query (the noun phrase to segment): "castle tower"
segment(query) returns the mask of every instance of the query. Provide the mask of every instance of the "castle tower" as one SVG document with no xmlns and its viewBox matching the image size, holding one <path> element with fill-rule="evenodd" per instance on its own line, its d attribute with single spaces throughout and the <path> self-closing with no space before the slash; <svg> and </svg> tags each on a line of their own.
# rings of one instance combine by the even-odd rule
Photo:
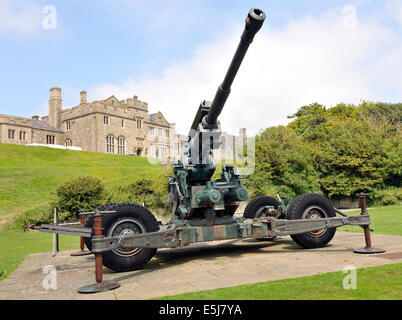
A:
<svg viewBox="0 0 402 320">
<path fill-rule="evenodd" d="M 49 110 L 49 114 L 48 119 L 50 124 L 57 128 L 61 129 L 61 118 L 62 106 L 61 89 L 57 87 L 55 87 L 50 89 L 50 96 L 48 104 Z"/>
</svg>

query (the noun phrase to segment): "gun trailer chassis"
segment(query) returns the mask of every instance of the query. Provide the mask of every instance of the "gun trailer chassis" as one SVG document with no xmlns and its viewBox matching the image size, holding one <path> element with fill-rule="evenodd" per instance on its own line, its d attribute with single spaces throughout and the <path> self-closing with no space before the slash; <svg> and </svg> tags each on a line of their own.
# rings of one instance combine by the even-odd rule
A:
<svg viewBox="0 0 402 320">
<path fill-rule="evenodd" d="M 364 229 L 366 244 L 365 248 L 355 249 L 354 253 L 382 253 L 384 250 L 371 247 L 370 230 L 370 218 L 366 209 L 365 194 L 361 198 L 361 215 L 349 216 L 335 208 L 335 211 L 342 216 L 338 217 L 294 220 L 278 219 L 272 216 L 263 216 L 259 218 L 249 219 L 234 216 L 225 218 L 223 217 L 214 221 L 198 220 L 175 220 L 165 224 L 160 224 L 160 230 L 155 232 L 148 232 L 136 234 L 124 234 L 114 237 L 102 235 L 102 217 L 115 213 L 115 211 L 105 211 L 95 210 L 91 212 L 81 212 L 81 223 L 57 224 L 57 213 L 55 217 L 55 224 L 42 224 L 38 229 L 42 232 L 57 234 L 75 235 L 81 237 L 81 251 L 84 255 L 83 238 L 90 238 L 92 244 L 91 253 L 95 255 L 96 283 L 77 290 L 81 293 L 91 293 L 109 290 L 119 287 L 117 283 L 103 281 L 102 264 L 102 254 L 106 252 L 120 249 L 145 248 L 175 248 L 187 246 L 193 243 L 221 240 L 245 239 L 256 238 L 261 240 L 281 236 L 295 235 L 325 229 L 335 228 L 346 225 L 360 226 Z M 84 217 L 94 216 L 93 228 L 84 227 Z M 272 213 L 276 209 L 268 206 L 267 210 Z M 82 254 L 72 254 L 73 257 Z"/>
<path fill-rule="evenodd" d="M 177 220 L 171 223 L 160 226 L 160 231 L 138 234 L 125 234 L 115 237 L 111 237 L 101 236 L 92 238 L 92 253 L 100 253 L 118 249 L 141 248 L 174 248 L 186 246 L 193 243 L 222 240 L 258 238 L 270 238 L 278 236 L 285 236 L 299 234 L 323 229 L 339 227 L 345 225 L 368 226 L 370 223 L 369 215 L 360 215 L 358 216 L 351 216 L 305 220 L 307 219 L 293 220 L 282 220 L 271 217 L 265 217 L 254 219 L 234 218 L 232 219 L 228 218 L 226 224 L 204 225 L 200 226 L 194 225 L 194 221 L 188 220 Z M 71 227 L 60 225 L 45 224 L 40 226 L 40 231 L 61 234 L 76 235 L 90 238 L 92 233 L 92 229 L 83 227 Z M 105 213 L 101 211 L 95 211 L 92 215 L 101 217 Z"/>
<path fill-rule="evenodd" d="M 251 219 L 247 219 L 240 217 L 221 219 L 224 224 L 202 225 L 197 226 L 197 223 L 191 220 L 176 220 L 166 224 L 160 224 L 160 231 L 137 234 L 124 234 L 114 237 L 108 237 L 103 235 L 97 236 L 92 236 L 97 229 L 103 227 L 96 224 L 96 218 L 93 229 L 82 226 L 74 226 L 59 224 L 42 224 L 38 231 L 57 234 L 75 235 L 85 238 L 92 238 L 92 253 L 101 253 L 118 249 L 139 248 L 174 248 L 187 246 L 193 243 L 222 240 L 244 239 L 255 238 L 261 239 L 300 234 L 314 231 L 324 229 L 334 228 L 346 225 L 352 225 L 364 227 L 369 226 L 370 222 L 370 218 L 368 214 L 363 215 L 351 216 L 344 215 L 340 217 L 312 219 L 288 220 L 271 217 L 264 217 Z M 102 215 L 115 213 L 110 211 L 102 211 L 96 210 L 92 212 L 84 212 L 79 214 L 84 215 L 92 215 L 102 222 Z"/>
</svg>

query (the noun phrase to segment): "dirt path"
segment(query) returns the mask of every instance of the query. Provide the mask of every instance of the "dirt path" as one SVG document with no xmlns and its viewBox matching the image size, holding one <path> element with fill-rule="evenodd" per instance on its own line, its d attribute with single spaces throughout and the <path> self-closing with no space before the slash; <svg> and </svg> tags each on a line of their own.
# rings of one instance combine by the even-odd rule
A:
<svg viewBox="0 0 402 320">
<path fill-rule="evenodd" d="M 354 265 L 356 268 L 402 262 L 401 255 L 393 260 L 380 255 L 356 255 L 351 250 L 364 246 L 363 233 L 337 232 L 330 245 L 324 248 L 309 250 L 302 249 L 294 244 L 290 237 L 280 238 L 273 242 L 262 242 L 254 240 L 232 241 L 223 241 L 198 244 L 179 249 L 161 249 L 144 270 L 126 273 L 114 273 L 104 267 L 104 279 L 118 281 L 122 286 L 114 291 L 92 295 L 79 295 L 76 288 L 94 282 L 94 256 L 70 257 L 71 251 L 65 251 L 58 254 L 56 258 L 52 258 L 50 253 L 32 254 L 8 278 L 0 283 L 0 299 L 145 299 L 188 292 L 232 286 L 249 283 L 312 275 L 322 273 L 341 270 L 348 265 Z M 402 236 L 372 235 L 373 245 L 386 249 L 388 253 L 402 252 Z M 42 282 L 47 275 L 42 272 L 45 265 L 54 265 L 57 269 L 57 289 L 44 290 Z"/>
</svg>

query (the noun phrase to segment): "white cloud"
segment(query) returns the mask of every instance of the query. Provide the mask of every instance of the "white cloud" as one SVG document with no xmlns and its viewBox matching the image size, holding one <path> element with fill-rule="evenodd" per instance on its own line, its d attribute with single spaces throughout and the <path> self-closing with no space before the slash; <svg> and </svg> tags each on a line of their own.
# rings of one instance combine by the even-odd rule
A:
<svg viewBox="0 0 402 320">
<path fill-rule="evenodd" d="M 399 40 L 390 30 L 371 19 L 365 20 L 359 16 L 357 27 L 353 29 L 342 27 L 342 8 L 314 17 L 307 17 L 298 21 L 293 21 L 281 30 L 274 29 L 267 22 L 252 44 L 232 87 L 232 92 L 221 115 L 222 130 L 237 133 L 239 128 L 245 127 L 251 135 L 266 127 L 286 123 L 286 116 L 292 114 L 303 105 L 317 102 L 330 106 L 340 102 L 351 103 L 358 103 L 363 99 L 370 99 L 374 100 L 384 98 L 374 90 L 379 81 L 376 72 L 381 71 L 381 86 L 387 86 L 388 82 L 397 81 L 396 88 L 401 85 L 402 80 L 387 76 L 402 68 L 401 47 L 398 48 Z M 191 59 L 176 62 L 167 67 L 160 78 L 144 78 L 137 80 L 128 79 L 122 84 L 102 84 L 89 90 L 89 94 L 95 99 L 104 98 L 113 94 L 122 99 L 136 95 L 149 103 L 151 113 L 161 110 L 168 120 L 176 123 L 179 132 L 187 133 L 200 101 L 204 99 L 211 100 L 226 71 L 239 40 L 243 25 L 233 26 L 233 32 L 197 49 Z"/>
<path fill-rule="evenodd" d="M 41 22 L 42 16 L 41 7 L 37 4 L 32 1 L 28 0 L 0 0 L 0 34 L 6 34 L 11 32 L 26 33 L 34 33 L 38 31 L 41 27 Z"/>
</svg>

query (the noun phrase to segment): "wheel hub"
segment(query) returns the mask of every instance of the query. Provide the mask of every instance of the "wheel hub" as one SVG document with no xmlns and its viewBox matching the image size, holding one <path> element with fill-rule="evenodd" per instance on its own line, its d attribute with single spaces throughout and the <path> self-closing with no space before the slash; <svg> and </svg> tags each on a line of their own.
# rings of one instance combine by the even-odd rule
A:
<svg viewBox="0 0 402 320">
<path fill-rule="evenodd" d="M 326 218 L 327 216 L 326 212 L 320 207 L 316 206 L 311 206 L 307 208 L 306 208 L 302 215 L 302 219 L 315 219 Z M 326 228 L 324 229 L 316 230 L 308 232 L 311 236 L 318 237 L 324 233 L 325 233 L 327 229 Z"/>
<path fill-rule="evenodd" d="M 136 234 L 140 234 L 145 232 L 145 228 L 142 223 L 132 218 L 127 219 L 119 220 L 115 222 L 115 224 L 111 227 L 109 232 L 109 236 L 115 237 L 122 236 L 131 236 Z M 142 250 L 141 248 L 119 248 L 112 251 L 119 256 L 125 257 L 132 256 L 136 254 Z"/>
</svg>

